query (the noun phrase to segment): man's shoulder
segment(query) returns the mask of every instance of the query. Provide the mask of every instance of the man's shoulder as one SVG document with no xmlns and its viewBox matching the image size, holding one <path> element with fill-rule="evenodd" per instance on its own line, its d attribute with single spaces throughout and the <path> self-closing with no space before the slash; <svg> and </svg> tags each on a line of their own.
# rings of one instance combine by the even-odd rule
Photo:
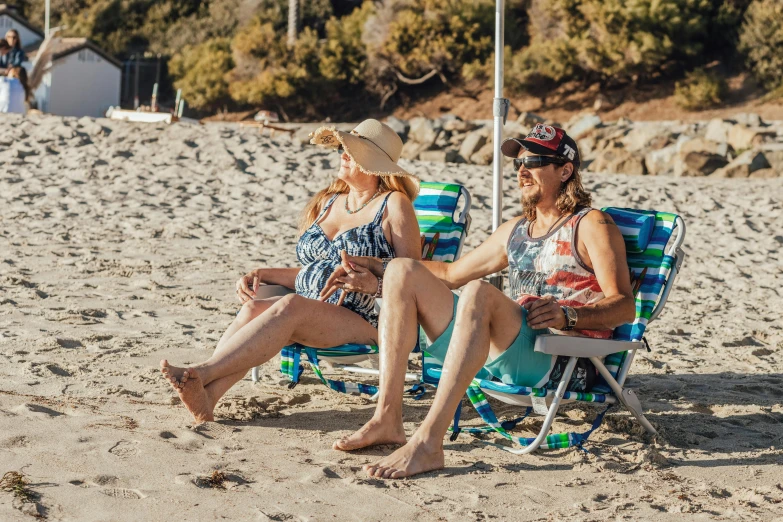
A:
<svg viewBox="0 0 783 522">
<path fill-rule="evenodd" d="M 597 208 L 589 208 L 583 210 L 584 214 L 579 223 L 591 228 L 594 227 L 610 225 L 611 226 L 616 226 L 614 221 L 610 215 Z"/>
<path fill-rule="evenodd" d="M 592 209 L 583 216 L 579 223 L 578 230 L 578 235 L 579 241 L 584 243 L 599 242 L 603 242 L 616 236 L 622 239 L 622 236 L 616 224 L 610 215 L 598 209 Z"/>
</svg>

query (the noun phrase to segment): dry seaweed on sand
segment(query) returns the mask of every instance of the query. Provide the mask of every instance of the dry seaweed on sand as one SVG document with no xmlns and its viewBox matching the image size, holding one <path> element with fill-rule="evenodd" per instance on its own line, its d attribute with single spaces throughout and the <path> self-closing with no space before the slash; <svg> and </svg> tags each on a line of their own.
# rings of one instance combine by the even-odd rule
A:
<svg viewBox="0 0 783 522">
<path fill-rule="evenodd" d="M 34 492 L 28 488 L 29 481 L 25 477 L 24 473 L 13 471 L 7 471 L 0 480 L 0 488 L 4 491 L 13 493 L 14 497 L 19 499 L 23 502 L 32 503 L 34 502 Z"/>
<path fill-rule="evenodd" d="M 226 474 L 218 470 L 214 470 L 210 476 L 204 477 L 200 477 L 195 480 L 196 485 L 202 488 L 225 489 Z"/>
</svg>

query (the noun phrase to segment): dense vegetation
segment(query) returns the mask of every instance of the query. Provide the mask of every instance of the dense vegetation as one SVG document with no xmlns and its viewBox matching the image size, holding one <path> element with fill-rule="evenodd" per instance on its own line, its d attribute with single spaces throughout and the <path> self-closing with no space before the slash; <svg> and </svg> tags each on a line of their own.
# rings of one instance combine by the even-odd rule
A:
<svg viewBox="0 0 783 522">
<path fill-rule="evenodd" d="M 182 88 L 190 105 L 207 111 L 227 106 L 263 107 L 302 117 L 344 116 L 352 105 L 393 103 L 425 83 L 430 90 L 491 80 L 495 0 L 300 0 L 298 31 L 294 42 L 287 41 L 289 0 L 63 0 L 53 3 L 53 25 L 67 25 L 66 35 L 87 36 L 120 58 L 139 52 L 163 53 L 176 87 Z M 598 83 L 607 88 L 668 79 L 681 79 L 676 92 L 684 108 L 697 109 L 720 103 L 726 87 L 711 68 L 717 63 L 736 71 L 740 63 L 765 87 L 773 91 L 783 85 L 783 4 L 778 0 L 511 0 L 506 3 L 506 83 L 511 90 L 544 97 L 553 87 L 576 80 L 584 84 Z M 42 26 L 44 0 L 22 0 L 23 13 L 35 23 Z"/>
</svg>

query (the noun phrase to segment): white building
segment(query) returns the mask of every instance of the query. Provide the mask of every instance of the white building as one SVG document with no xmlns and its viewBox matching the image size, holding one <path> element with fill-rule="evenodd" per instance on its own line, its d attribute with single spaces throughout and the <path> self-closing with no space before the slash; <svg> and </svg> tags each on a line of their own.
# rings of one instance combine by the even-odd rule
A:
<svg viewBox="0 0 783 522">
<path fill-rule="evenodd" d="M 120 106 L 121 80 L 122 63 L 112 57 L 86 38 L 60 38 L 51 58 L 51 65 L 34 94 L 37 106 L 42 112 L 65 116 L 80 116 L 102 117 L 110 106 Z M 0 4 L 0 39 L 8 29 L 15 29 L 19 32 L 22 45 L 29 59 L 25 66 L 30 71 L 32 62 L 43 39 L 44 35 L 26 20 L 11 6 Z"/>
<path fill-rule="evenodd" d="M 121 80 L 121 63 L 104 52 L 94 44 L 85 38 L 61 38 L 52 57 L 52 66 L 45 75 L 41 84 L 35 92 L 35 98 L 39 108 L 42 112 L 65 116 L 80 116 L 103 117 L 109 107 L 120 105 Z"/>
<path fill-rule="evenodd" d="M 19 33 L 21 42 L 23 47 L 32 46 L 37 46 L 44 38 L 44 34 L 40 31 L 31 25 L 18 13 L 14 7 L 4 4 L 0 4 L 0 38 L 3 38 L 8 30 L 15 29 Z"/>
</svg>

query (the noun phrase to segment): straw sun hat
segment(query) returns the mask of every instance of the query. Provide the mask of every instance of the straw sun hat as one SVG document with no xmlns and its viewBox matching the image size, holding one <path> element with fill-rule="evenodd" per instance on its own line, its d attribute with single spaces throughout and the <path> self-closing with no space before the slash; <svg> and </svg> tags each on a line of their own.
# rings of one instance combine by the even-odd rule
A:
<svg viewBox="0 0 783 522">
<path fill-rule="evenodd" d="M 312 144 L 335 148 L 343 147 L 364 174 L 379 176 L 399 176 L 408 193 L 414 200 L 419 190 L 419 181 L 417 177 L 407 172 L 397 164 L 403 147 L 402 140 L 395 131 L 388 126 L 374 119 L 367 119 L 355 127 L 350 133 L 337 130 L 333 127 L 320 127 L 314 133 L 310 134 Z"/>
</svg>

